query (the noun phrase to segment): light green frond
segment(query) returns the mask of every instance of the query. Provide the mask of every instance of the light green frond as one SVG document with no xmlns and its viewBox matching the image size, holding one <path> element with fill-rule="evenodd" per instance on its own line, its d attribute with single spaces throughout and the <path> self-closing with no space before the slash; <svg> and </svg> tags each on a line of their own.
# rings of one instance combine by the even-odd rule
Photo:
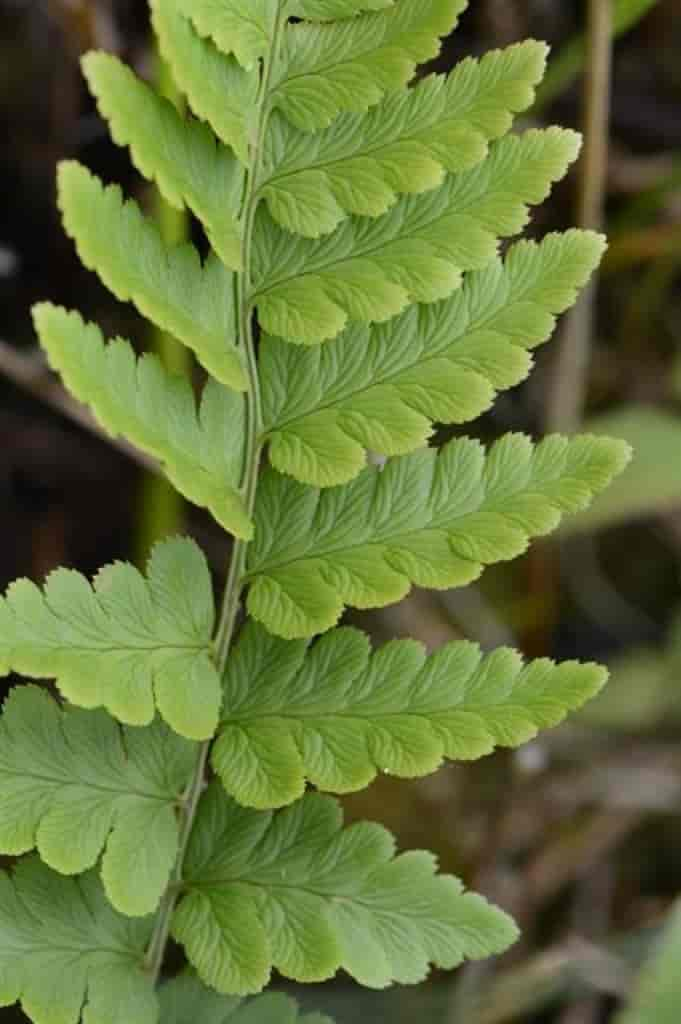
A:
<svg viewBox="0 0 681 1024">
<path fill-rule="evenodd" d="M 314 486 L 327 487 L 347 482 L 364 469 L 366 448 L 388 456 L 410 453 L 428 442 L 433 422 L 464 423 L 480 415 L 491 405 L 498 391 L 514 386 L 527 376 L 533 363 L 528 351 L 550 338 L 557 315 L 569 307 L 601 259 L 605 244 L 603 237 L 589 232 L 572 231 L 548 236 L 539 244 L 522 240 L 509 250 L 506 258 L 466 277 L 463 287 L 444 303 L 411 308 L 391 323 L 370 328 L 354 325 L 332 344 L 306 349 L 267 337 L 261 346 L 260 367 L 270 459 L 276 468 Z"/>
<path fill-rule="evenodd" d="M 355 629 L 340 629 L 328 634 L 310 649 L 304 641 L 287 641 L 269 635 L 259 624 L 247 624 L 230 659 L 224 679 L 225 696 L 220 732 L 212 751 L 212 763 L 228 792 L 242 804 L 260 809 L 282 806 L 302 797 L 308 780 L 317 788 L 336 793 L 354 792 L 369 785 L 379 772 L 409 779 L 435 772 L 445 759 L 472 760 L 490 753 L 496 746 L 517 747 L 535 737 L 540 729 L 553 727 L 602 689 L 608 673 L 598 665 L 569 662 L 557 665 L 545 658 L 525 664 L 515 651 L 503 648 L 484 658 L 478 646 L 469 642 L 451 643 L 428 658 L 422 645 L 410 640 L 393 641 L 372 654 L 367 637 Z"/>
<path fill-rule="evenodd" d="M 187 970 L 160 988 L 159 994 L 162 1024 L 189 1024 L 193 1019 L 202 1024 L 334 1024 L 327 1016 L 318 1014 L 300 1014 L 296 1002 L 282 993 L 269 993 L 244 1002 L 238 998 L 224 996 L 204 986 L 192 971 Z"/>
<path fill-rule="evenodd" d="M 246 377 L 240 354 L 234 343 L 235 333 L 232 275 L 213 253 L 203 266 L 195 248 L 189 243 L 170 248 L 165 245 L 154 222 L 143 216 L 137 204 L 131 200 L 125 201 L 118 186 L 104 187 L 98 178 L 75 161 L 61 163 L 59 170 L 59 201 L 66 231 L 75 242 L 83 265 L 94 271 L 120 301 L 130 301 L 159 328 L 168 332 L 192 350 L 209 373 L 228 386 L 242 391 L 246 389 Z"/>
<path fill-rule="evenodd" d="M 343 830 L 340 806 L 333 799 L 312 794 L 277 815 L 246 810 L 228 799 L 217 782 L 212 784 L 201 802 L 185 865 L 186 892 L 174 916 L 173 935 L 184 945 L 191 963 L 205 983 L 227 994 L 256 994 L 267 984 L 273 967 L 286 977 L 305 982 L 323 981 L 342 968 L 363 985 L 380 989 L 395 981 L 412 985 L 424 980 L 431 963 L 444 968 L 506 950 L 518 933 L 509 918 L 478 895 L 465 892 L 457 878 L 435 874 L 436 862 L 429 853 L 413 852 L 394 857 L 394 839 L 379 825 L 358 824 Z"/>
<path fill-rule="evenodd" d="M 166 201 L 179 210 L 188 206 L 203 224 L 212 247 L 227 266 L 234 270 L 241 270 L 241 239 L 237 220 L 243 185 L 243 170 L 231 151 L 218 142 L 209 128 L 194 119 L 182 117 L 172 103 L 160 96 L 116 58 L 107 53 L 87 54 L 82 61 L 84 72 L 102 115 L 109 121 L 113 138 L 119 145 L 129 146 L 135 166 L 145 177 L 156 182 Z"/>
<path fill-rule="evenodd" d="M 514 558 L 525 551 L 531 538 L 544 535 L 556 528 L 564 514 L 582 510 L 625 466 L 631 453 L 624 442 L 586 435 L 571 440 L 554 435 L 534 446 L 526 436 L 509 433 L 486 452 L 479 442 L 467 439 L 454 440 L 439 451 L 427 449 L 390 461 L 383 472 L 370 467 L 348 485 L 319 492 L 269 470 L 264 476 L 258 495 L 255 541 L 250 550 L 248 609 L 270 632 L 288 638 L 305 637 L 334 627 L 346 605 L 360 608 L 381 607 L 402 599 L 414 584 L 438 590 L 470 584 L 488 564 Z"/>
<path fill-rule="evenodd" d="M 225 56 L 209 40 L 200 38 L 190 22 L 181 12 L 181 0 L 150 0 L 153 24 L 163 56 L 170 66 L 177 85 L 186 96 L 189 104 L 196 115 L 210 124 L 217 135 L 224 143 L 232 147 L 243 164 L 249 164 L 249 148 L 247 122 L 256 100 L 259 78 L 257 68 L 247 72 L 233 56 Z"/>
<path fill-rule="evenodd" d="M 254 68 L 258 59 L 266 56 L 270 48 L 276 11 L 282 0 L 175 0 L 178 10 L 193 23 L 194 27 L 201 36 L 211 38 L 224 55 L 234 55 L 241 65 L 248 70 Z"/>
<path fill-rule="evenodd" d="M 468 0 L 401 0 L 395 6 L 333 24 L 317 25 L 302 23 L 288 26 L 285 33 L 282 62 L 276 70 L 273 83 L 273 102 L 295 126 L 309 132 L 317 131 L 329 125 L 338 114 L 344 111 L 364 112 L 388 94 L 406 86 L 413 76 L 417 65 L 438 56 L 441 39 L 454 28 Z"/>
<path fill-rule="evenodd" d="M 314 21 L 330 21 L 353 17 L 364 12 L 383 10 L 394 5 L 395 0 L 289 0 L 289 8 L 291 15 Z"/>
<path fill-rule="evenodd" d="M 100 571 L 92 588 L 84 576 L 61 568 L 48 577 L 43 591 L 27 579 L 14 582 L 0 603 L 0 673 L 14 671 L 36 678 L 54 678 L 67 701 L 88 709 L 103 707 L 127 725 L 149 725 L 157 707 L 165 721 L 180 735 L 199 740 L 210 738 L 216 730 L 221 699 L 220 682 L 211 659 L 211 641 L 215 614 L 211 580 L 205 558 L 193 541 L 177 538 L 158 544 L 152 552 L 146 579 L 132 565 L 117 562 Z"/>
<path fill-rule="evenodd" d="M 157 1024 L 159 1017 L 158 1003 L 150 975 L 143 970 L 144 951 L 152 930 L 153 918 L 131 920 L 115 912 L 108 903 L 97 875 L 93 871 L 76 880 L 66 879 L 52 872 L 34 856 L 20 862 L 10 874 L 0 871 L 0 1006 L 7 1007 L 18 1001 L 27 1017 L 37 1024 Z"/>
<path fill-rule="evenodd" d="M 198 408 L 190 381 L 166 371 L 156 356 L 148 354 L 137 359 L 129 343 L 119 338 L 107 346 L 98 327 L 82 320 L 79 314 L 44 303 L 34 307 L 34 319 L 41 342 L 48 355 L 51 366 L 57 370 L 73 395 L 90 406 L 101 425 L 113 436 L 124 436 L 160 461 L 169 479 L 177 489 L 195 504 L 208 508 L 225 529 L 242 539 L 252 540 L 253 527 L 239 489 L 242 472 L 245 430 L 245 403 L 242 395 L 209 378 Z"/>
<path fill-rule="evenodd" d="M 543 76 L 546 59 L 546 45 L 531 41 L 487 54 L 482 60 L 463 60 L 449 77 L 431 75 L 414 88 L 390 96 L 367 115 L 344 114 L 322 133 L 310 136 L 290 126 L 283 116 L 274 114 L 267 134 L 260 191 L 274 220 L 291 231 L 314 239 L 333 230 L 348 215 L 375 217 L 385 214 L 401 194 L 420 194 L 442 185 L 446 172 L 459 172 L 479 163 L 486 156 L 488 141 L 504 136 L 512 124 L 512 115 L 532 105 L 535 87 Z"/>
<path fill-rule="evenodd" d="M 107 896 L 117 910 L 129 916 L 143 916 L 156 910 L 177 856 L 178 830 L 175 809 L 191 776 L 196 756 L 196 745 L 177 736 L 157 720 L 147 729 L 120 728 L 105 712 L 62 708 L 45 691 L 31 685 L 12 689 L 0 719 L 0 782 L 3 794 L 0 827 L 0 852 L 14 857 L 36 847 L 43 861 L 52 869 L 69 875 L 81 873 L 95 865 L 104 848 L 101 872 Z"/>
<path fill-rule="evenodd" d="M 351 218 L 332 235 L 315 241 L 294 237 L 278 228 L 261 207 L 255 235 L 253 304 L 257 305 L 260 322 L 266 331 L 298 344 L 316 344 L 337 336 L 350 320 L 367 323 L 391 320 L 413 302 L 430 303 L 447 298 L 461 283 L 462 271 L 485 268 L 496 256 L 499 237 L 509 237 L 521 231 L 527 222 L 529 205 L 543 201 L 553 182 L 561 178 L 579 151 L 579 138 L 574 132 L 552 129 L 508 137 L 495 144 L 488 159 L 478 167 L 451 177 L 440 188 L 421 195 L 404 197 L 380 219 Z"/>
</svg>

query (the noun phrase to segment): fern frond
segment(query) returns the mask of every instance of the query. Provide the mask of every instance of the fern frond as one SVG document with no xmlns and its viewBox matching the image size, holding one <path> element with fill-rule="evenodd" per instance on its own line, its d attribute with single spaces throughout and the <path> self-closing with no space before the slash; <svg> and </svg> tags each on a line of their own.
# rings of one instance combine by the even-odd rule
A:
<svg viewBox="0 0 681 1024">
<path fill-rule="evenodd" d="M 161 988 L 159 994 L 162 1024 L 188 1024 L 192 1019 L 202 1024 L 334 1024 L 327 1016 L 320 1014 L 300 1014 L 296 1002 L 282 993 L 271 993 L 243 1002 L 239 998 L 224 996 L 204 986 L 192 971 L 186 970 Z"/>
<path fill-rule="evenodd" d="M 368 786 L 380 771 L 407 779 L 433 773 L 445 760 L 474 760 L 491 752 L 496 746 L 516 747 L 534 738 L 540 729 L 553 727 L 601 690 L 608 673 L 598 665 L 569 662 L 557 665 L 545 658 L 524 664 L 519 654 L 505 647 L 484 658 L 478 646 L 469 642 L 451 643 L 428 658 L 422 645 L 410 640 L 393 641 L 372 654 L 367 636 L 354 629 L 340 629 L 324 636 L 311 650 L 304 641 L 287 641 L 271 636 L 256 623 L 247 624 L 230 659 L 224 679 L 225 695 L 220 732 L 212 750 L 212 763 L 228 792 L 242 804 L 262 809 L 285 805 L 303 796 L 308 779 L 316 788 L 336 793 L 350 793 Z"/>
<path fill-rule="evenodd" d="M 232 270 L 241 270 L 241 237 L 237 219 L 243 187 L 243 169 L 231 151 L 218 142 L 210 129 L 196 120 L 183 118 L 169 101 L 159 95 L 116 58 L 106 53 L 94 52 L 85 56 L 81 64 L 102 116 L 109 121 L 113 140 L 120 145 L 129 147 L 135 167 L 148 179 L 155 181 L 167 202 L 181 210 L 187 207 L 202 221 L 212 248 Z"/>
<path fill-rule="evenodd" d="M 10 874 L 0 871 L 0 1006 L 9 1006 L 20 1000 L 22 1009 L 35 1024 L 149 1024 L 158 1024 L 158 1002 L 150 975 L 143 970 L 143 956 L 153 925 L 153 918 L 129 919 L 117 914 L 108 903 L 99 880 L 93 871 L 73 881 L 54 874 L 34 856 L 19 862 Z"/>
<path fill-rule="evenodd" d="M 232 147 L 243 164 L 249 164 L 249 151 L 247 117 L 255 102 L 259 81 L 257 70 L 247 71 L 233 57 L 222 54 L 210 41 L 200 38 L 189 21 L 180 11 L 180 0 L 150 0 L 153 24 L 162 54 L 169 66 L 178 86 L 186 96 L 190 106 L 198 117 L 209 123 L 221 141 Z"/>
<path fill-rule="evenodd" d="M 146 579 L 131 565 L 118 562 L 100 571 L 92 588 L 84 576 L 63 568 L 48 576 L 43 592 L 27 579 L 14 582 L 0 603 L 0 673 L 15 671 L 36 678 L 54 678 L 66 699 L 83 708 L 105 707 L 115 718 L 129 725 L 149 725 L 157 709 L 173 730 L 191 739 L 204 740 L 215 734 L 221 700 L 220 682 L 210 654 L 214 615 L 212 585 L 205 558 L 196 545 L 188 539 L 175 539 L 160 543 L 152 550 Z"/>
<path fill-rule="evenodd" d="M 528 351 L 550 338 L 557 315 L 569 307 L 599 262 L 606 244 L 601 236 L 588 232 L 573 231 L 546 237 L 539 245 L 524 240 L 511 247 L 505 259 L 467 276 L 462 289 L 441 304 L 411 308 L 388 325 L 351 327 L 331 345 L 303 349 L 268 337 L 261 346 L 260 369 L 270 461 L 278 470 L 321 488 L 351 481 L 366 465 L 365 449 L 390 456 L 405 454 L 426 444 L 434 422 L 464 423 L 478 416 L 491 405 L 498 391 L 514 386 L 527 376 L 533 363 Z"/>
<path fill-rule="evenodd" d="M 2 816 L 0 823 L 0 852 L 15 856 L 36 848 L 46 865 L 63 874 L 78 874 L 94 866 L 104 848 L 101 872 L 108 899 L 118 911 L 131 916 L 143 916 L 155 910 L 166 887 L 177 856 L 178 830 L 175 808 L 190 779 L 196 755 L 196 745 L 179 737 L 158 721 L 146 729 L 120 729 L 105 712 L 61 708 L 44 690 L 29 685 L 14 689 L 6 701 L 0 721 L 0 779 L 3 793 Z"/>
<path fill-rule="evenodd" d="M 552 436 L 534 446 L 525 436 L 508 434 L 486 452 L 479 442 L 467 439 L 453 440 L 438 452 L 425 450 L 390 461 L 383 472 L 370 467 L 348 485 L 319 492 L 270 471 L 265 474 L 258 494 L 255 540 L 250 550 L 248 609 L 270 632 L 288 638 L 307 637 L 335 626 L 346 604 L 361 608 L 380 607 L 401 600 L 415 584 L 439 590 L 464 585 L 479 577 L 485 565 L 514 558 L 526 550 L 530 538 L 544 535 L 556 528 L 564 514 L 582 510 L 627 464 L 630 452 L 625 442 L 587 436 L 571 439 Z"/>
<path fill-rule="evenodd" d="M 461 883 L 453 877 L 436 875 L 434 857 L 418 851 L 395 857 L 393 837 L 378 825 L 359 824 L 343 830 L 341 808 L 334 799 L 313 794 L 275 815 L 242 809 L 225 795 L 218 782 L 212 784 L 201 802 L 185 865 L 186 892 L 174 916 L 173 935 L 184 945 L 190 961 L 204 982 L 227 994 L 258 993 L 268 982 L 272 968 L 292 979 L 309 982 L 331 978 L 341 967 L 367 987 L 382 988 L 394 981 L 412 985 L 424 979 L 430 963 L 447 968 L 506 949 L 518 934 L 509 918 L 478 895 L 464 892 Z"/>
<path fill-rule="evenodd" d="M 350 18 L 365 12 L 382 10 L 394 6 L 395 0 L 289 0 L 290 15 L 313 21 L 330 21 Z"/>
<path fill-rule="evenodd" d="M 163 242 L 155 224 L 143 215 L 134 200 L 125 201 L 118 185 L 105 187 L 98 179 L 78 163 L 69 161 L 61 164 L 59 170 L 59 201 L 66 231 L 75 242 L 80 257 L 85 266 L 94 271 L 120 301 L 130 301 L 159 328 L 170 333 L 193 351 L 206 370 L 227 386 L 243 391 L 246 387 L 246 377 L 240 353 L 234 343 L 235 333 L 232 276 L 217 257 L 211 254 L 203 267 L 196 248 L 187 243 L 169 249 Z"/>
<path fill-rule="evenodd" d="M 468 0 L 401 0 L 395 6 L 345 21 L 324 25 L 300 24 L 290 25 L 285 29 L 282 59 L 273 79 L 272 103 L 295 125 L 309 133 L 327 127 L 342 111 L 364 112 L 377 103 L 387 94 L 406 86 L 413 76 L 417 65 L 438 56 L 441 39 L 454 28 Z"/>
<path fill-rule="evenodd" d="M 198 410 L 190 380 L 167 373 L 157 356 L 147 354 L 138 359 L 127 340 L 117 339 L 106 345 L 98 326 L 83 321 L 79 314 L 44 303 L 34 307 L 33 313 L 37 331 L 52 367 L 59 372 L 73 396 L 90 406 L 101 425 L 113 436 L 123 436 L 159 460 L 172 484 L 191 501 L 208 509 L 226 530 L 245 540 L 253 539 L 253 525 L 239 489 L 244 459 L 245 407 L 242 395 L 226 388 L 211 378 L 206 383 Z"/>
<path fill-rule="evenodd" d="M 270 48 L 276 10 L 282 0 L 184 0 L 175 0 L 179 11 L 192 22 L 195 28 L 201 36 L 211 38 L 224 55 L 234 55 L 241 65 L 250 71 L 259 59 L 266 56 Z"/>
<path fill-rule="evenodd" d="M 449 178 L 440 188 L 422 195 L 404 197 L 381 219 L 349 219 L 332 235 L 316 241 L 293 237 L 276 226 L 263 208 L 259 214 L 254 243 L 254 288 L 252 296 L 262 327 L 271 334 L 299 344 L 317 344 L 340 334 L 349 319 L 367 323 L 391 320 L 413 302 L 431 303 L 448 297 L 460 284 L 463 271 L 483 268 L 495 258 L 499 238 L 516 234 L 526 225 L 529 204 L 542 202 L 553 183 L 563 177 L 579 150 L 579 136 L 569 131 L 550 129 L 505 138 L 494 145 L 489 158 L 480 166 Z"/>
<path fill-rule="evenodd" d="M 546 64 L 546 45 L 530 41 L 488 54 L 481 60 L 464 60 L 448 77 L 432 75 L 414 88 L 391 96 L 367 115 L 343 114 L 324 132 L 311 136 L 292 128 L 282 116 L 274 113 L 267 135 L 259 191 L 276 223 L 294 232 L 314 239 L 333 230 L 350 214 L 375 218 L 387 212 L 401 194 L 426 192 L 444 183 L 445 172 L 460 172 L 480 162 L 487 154 L 488 142 L 504 135 L 511 128 L 512 116 L 530 106 Z"/>
</svg>

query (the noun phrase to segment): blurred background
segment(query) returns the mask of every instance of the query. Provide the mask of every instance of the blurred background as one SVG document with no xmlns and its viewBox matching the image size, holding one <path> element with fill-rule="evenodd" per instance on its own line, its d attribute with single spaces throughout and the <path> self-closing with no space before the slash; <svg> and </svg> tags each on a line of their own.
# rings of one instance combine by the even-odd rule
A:
<svg viewBox="0 0 681 1024">
<path fill-rule="evenodd" d="M 460 58 L 531 36 L 548 40 L 554 49 L 549 78 L 524 124 L 592 125 L 589 155 L 535 217 L 533 234 L 603 219 L 611 244 L 597 287 L 539 356 L 530 382 L 500 397 L 491 413 L 465 430 L 488 441 L 505 431 L 586 428 L 627 438 L 637 449 L 633 465 L 602 500 L 553 541 L 535 545 L 525 558 L 487 571 L 479 587 L 442 594 L 416 592 L 399 607 L 352 617 L 378 641 L 411 633 L 432 648 L 465 635 L 487 648 L 510 643 L 528 655 L 605 660 L 612 668 L 612 682 L 604 695 L 582 714 L 516 753 L 501 752 L 471 766 L 453 765 L 412 785 L 383 777 L 365 792 L 345 801 L 350 818 L 369 816 L 393 828 L 403 846 L 435 849 L 443 866 L 515 914 L 524 937 L 506 958 L 431 979 L 424 987 L 367 995 L 343 980 L 297 993 L 307 1007 L 332 1011 L 339 1023 L 428 1021 L 434 1024 L 589 1024 L 681 1021 L 681 996 L 672 1015 L 639 1016 L 639 988 L 657 954 L 681 967 L 681 931 L 673 913 L 681 888 L 681 2 L 675 0 L 472 0 L 459 30 L 446 44 L 436 70 L 447 70 Z M 117 181 L 160 217 L 170 238 L 193 228 L 167 210 L 132 170 L 126 152 L 112 146 L 82 82 L 77 58 L 92 46 L 114 51 L 165 89 L 172 88 L 154 53 L 145 0 L 0 0 L 0 574 L 2 587 L 18 574 L 40 578 L 60 563 L 91 573 L 108 560 L 124 557 L 141 563 L 154 538 L 183 529 L 198 538 L 220 578 L 229 557 L 228 542 L 207 516 L 180 503 L 133 452 L 102 439 L 85 411 L 70 400 L 47 371 L 35 343 L 28 309 L 41 297 L 77 308 L 106 329 L 164 349 L 166 358 L 181 368 L 184 357 L 165 339 L 151 336 L 130 306 L 120 306 L 78 262 L 55 211 L 55 164 L 63 156 L 76 156 L 109 181 Z M 1 1020 L 22 1020 L 17 1010 L 5 1010 Z M 612 96 L 608 99 L 608 65 L 612 55 Z"/>
</svg>

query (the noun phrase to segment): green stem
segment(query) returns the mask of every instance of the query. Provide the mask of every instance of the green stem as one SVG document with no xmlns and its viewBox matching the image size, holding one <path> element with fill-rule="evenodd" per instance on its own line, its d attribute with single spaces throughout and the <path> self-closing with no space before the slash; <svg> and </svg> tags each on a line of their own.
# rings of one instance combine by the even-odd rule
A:
<svg viewBox="0 0 681 1024">
<path fill-rule="evenodd" d="M 239 341 L 245 356 L 249 383 L 247 398 L 247 423 L 242 488 L 249 517 L 254 513 L 262 445 L 262 406 L 253 327 L 253 313 L 249 300 L 252 238 L 258 201 L 257 188 L 262 150 L 271 108 L 268 95 L 285 17 L 281 4 L 276 16 L 269 59 L 262 73 L 256 108 L 256 130 L 251 163 L 244 193 L 241 218 L 244 225 L 242 249 L 244 271 L 238 275 L 236 293 L 236 312 Z M 144 964 L 156 984 L 159 980 L 171 927 L 173 913 L 181 892 L 184 861 L 205 781 L 205 776 L 212 740 L 200 745 L 192 778 L 187 788 L 180 810 L 180 836 L 177 862 L 159 909 Z M 235 634 L 244 582 L 248 543 L 235 538 L 222 605 L 220 619 L 214 642 L 214 654 L 218 674 L 222 677 Z"/>
</svg>

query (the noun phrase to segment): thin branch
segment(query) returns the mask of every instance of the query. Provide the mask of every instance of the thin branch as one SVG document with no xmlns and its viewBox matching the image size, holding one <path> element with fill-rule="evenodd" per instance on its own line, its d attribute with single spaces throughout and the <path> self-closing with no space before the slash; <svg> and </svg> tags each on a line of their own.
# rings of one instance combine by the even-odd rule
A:
<svg viewBox="0 0 681 1024">
<path fill-rule="evenodd" d="M 589 11 L 587 67 L 584 96 L 584 150 L 579 170 L 578 225 L 584 229 L 600 230 L 602 226 L 607 185 L 607 167 L 609 143 L 609 126 L 612 72 L 612 49 L 613 15 L 612 0 L 590 0 Z M 584 292 L 569 317 L 555 367 L 547 411 L 547 430 L 572 434 L 578 429 L 583 414 L 592 341 L 595 325 L 597 285 L 594 280 Z"/>
</svg>

